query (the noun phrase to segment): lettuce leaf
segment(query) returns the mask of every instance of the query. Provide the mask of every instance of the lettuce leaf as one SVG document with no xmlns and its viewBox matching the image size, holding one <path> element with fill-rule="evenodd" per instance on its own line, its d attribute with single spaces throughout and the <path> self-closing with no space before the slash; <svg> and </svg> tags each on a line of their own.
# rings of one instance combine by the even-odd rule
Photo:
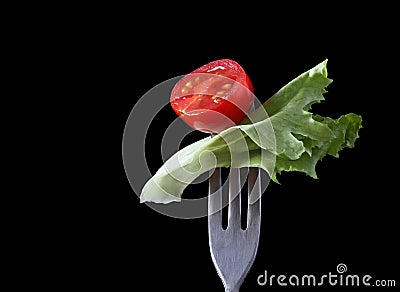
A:
<svg viewBox="0 0 400 292">
<path fill-rule="evenodd" d="M 313 178 L 318 178 L 315 169 L 317 162 L 327 155 L 338 157 L 338 152 L 346 147 L 353 148 L 362 122 L 362 117 L 355 114 L 347 114 L 335 119 L 315 115 L 310 111 L 313 104 L 318 103 L 324 99 L 325 88 L 333 81 L 327 77 L 327 59 L 310 70 L 300 75 L 282 88 L 259 108 L 254 111 L 239 125 L 229 128 L 215 136 L 206 138 L 196 142 L 180 150 L 170 158 L 166 162 L 144 186 L 140 198 L 141 202 L 168 203 L 181 200 L 184 189 L 200 175 L 217 167 L 258 167 L 264 169 L 274 181 L 278 182 L 277 175 L 283 171 L 297 171 L 305 173 Z"/>
</svg>

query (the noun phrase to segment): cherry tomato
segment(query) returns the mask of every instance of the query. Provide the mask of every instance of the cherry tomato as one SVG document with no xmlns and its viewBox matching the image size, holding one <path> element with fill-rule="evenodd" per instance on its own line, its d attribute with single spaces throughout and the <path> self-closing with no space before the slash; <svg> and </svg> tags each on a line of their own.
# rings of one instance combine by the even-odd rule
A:
<svg viewBox="0 0 400 292">
<path fill-rule="evenodd" d="M 173 109 L 188 125 L 197 130 L 208 133 L 217 133 L 241 122 L 249 111 L 255 98 L 252 84 L 248 76 L 242 67 L 237 62 L 227 59 L 221 59 L 209 63 L 195 70 L 178 81 L 171 92 L 170 103 Z"/>
</svg>

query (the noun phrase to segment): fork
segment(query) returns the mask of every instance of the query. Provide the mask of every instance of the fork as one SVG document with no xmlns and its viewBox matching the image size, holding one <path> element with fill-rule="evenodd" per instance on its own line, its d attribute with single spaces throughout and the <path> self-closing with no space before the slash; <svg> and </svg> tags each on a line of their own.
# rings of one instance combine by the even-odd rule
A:
<svg viewBox="0 0 400 292">
<path fill-rule="evenodd" d="M 208 224 L 209 242 L 211 257 L 218 274 L 224 285 L 225 291 L 232 292 L 238 291 L 249 271 L 255 259 L 259 241 L 261 217 L 261 182 L 259 168 L 250 168 L 248 174 L 248 195 L 247 227 L 244 231 L 241 227 L 241 198 L 240 169 L 236 168 L 231 168 L 229 179 L 229 192 L 228 225 L 225 231 L 222 226 L 222 201 L 221 172 L 221 168 L 216 168 L 209 179 L 208 216 Z"/>
</svg>

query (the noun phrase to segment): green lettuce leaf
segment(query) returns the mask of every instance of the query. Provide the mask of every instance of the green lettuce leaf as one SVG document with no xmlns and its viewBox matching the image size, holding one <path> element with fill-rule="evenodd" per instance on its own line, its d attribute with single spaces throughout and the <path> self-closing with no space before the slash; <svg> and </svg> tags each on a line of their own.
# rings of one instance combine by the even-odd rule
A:
<svg viewBox="0 0 400 292">
<path fill-rule="evenodd" d="M 217 167 L 258 167 L 264 169 L 274 181 L 278 182 L 276 175 L 284 171 L 297 171 L 305 173 L 313 178 L 318 178 L 315 169 L 317 162 L 327 155 L 338 157 L 338 152 L 346 147 L 353 147 L 358 135 L 362 120 L 360 116 L 353 114 L 347 114 L 335 119 L 315 115 L 310 112 L 312 105 L 324 100 L 325 88 L 333 81 L 327 77 L 327 59 L 310 70 L 300 75 L 282 88 L 259 108 L 254 111 L 239 125 L 230 128 L 213 137 L 209 137 L 196 142 L 180 150 L 170 158 L 166 162 L 144 186 L 140 198 L 142 202 L 168 203 L 181 200 L 184 189 L 200 175 Z"/>
</svg>

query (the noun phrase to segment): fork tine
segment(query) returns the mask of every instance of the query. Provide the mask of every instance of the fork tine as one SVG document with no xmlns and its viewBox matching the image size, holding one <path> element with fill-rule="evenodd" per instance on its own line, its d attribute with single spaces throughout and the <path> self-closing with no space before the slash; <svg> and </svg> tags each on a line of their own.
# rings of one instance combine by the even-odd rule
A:
<svg viewBox="0 0 400 292">
<path fill-rule="evenodd" d="M 228 219 L 228 228 L 230 227 L 234 228 L 239 227 L 240 229 L 241 221 L 241 198 L 240 194 L 241 190 L 240 179 L 240 169 L 236 168 L 231 168 L 229 178 L 229 196 Z"/>
<path fill-rule="evenodd" d="M 212 216 L 214 222 L 219 222 L 220 226 L 221 225 L 222 219 L 222 198 L 221 175 L 221 170 L 220 168 L 216 168 L 209 178 L 209 185 L 208 208 L 208 213 L 210 221 Z"/>
<path fill-rule="evenodd" d="M 250 168 L 248 176 L 248 191 L 249 195 L 248 204 L 248 209 L 247 224 L 248 228 L 252 226 L 260 226 L 261 214 L 261 181 L 260 172 L 258 168 Z"/>
</svg>

